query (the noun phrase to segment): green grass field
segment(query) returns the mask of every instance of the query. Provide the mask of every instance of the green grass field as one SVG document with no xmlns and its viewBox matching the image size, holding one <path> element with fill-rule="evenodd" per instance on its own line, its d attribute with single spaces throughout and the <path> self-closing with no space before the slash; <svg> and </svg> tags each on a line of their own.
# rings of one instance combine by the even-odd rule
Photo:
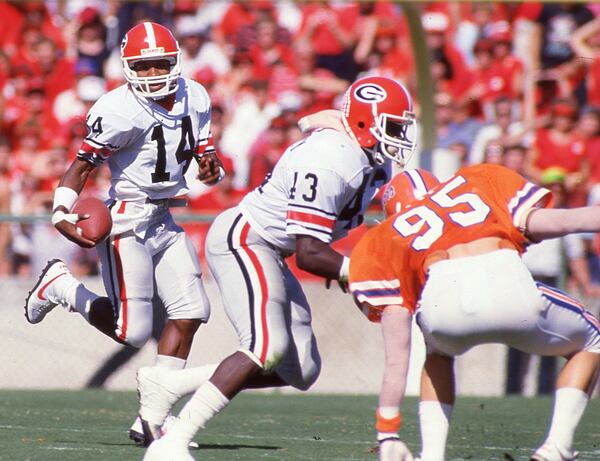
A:
<svg viewBox="0 0 600 461">
<path fill-rule="evenodd" d="M 202 448 L 192 453 L 197 460 L 376 460 L 373 426 L 374 396 L 342 396 L 259 394 L 254 393 L 240 396 L 197 437 Z M 130 392 L 83 391 L 0 391 L 0 461 L 118 461 L 141 460 L 144 451 L 133 446 L 127 438 L 128 429 L 136 410 L 136 395 Z M 448 460 L 527 460 L 533 449 L 543 437 L 551 407 L 551 400 L 547 398 L 526 399 L 522 398 L 461 398 L 456 406 L 448 451 Z M 577 433 L 576 444 L 582 461 L 600 460 L 600 401 L 593 400 Z M 402 437 L 414 452 L 418 447 L 418 433 L 415 398 L 405 402 Z"/>
</svg>

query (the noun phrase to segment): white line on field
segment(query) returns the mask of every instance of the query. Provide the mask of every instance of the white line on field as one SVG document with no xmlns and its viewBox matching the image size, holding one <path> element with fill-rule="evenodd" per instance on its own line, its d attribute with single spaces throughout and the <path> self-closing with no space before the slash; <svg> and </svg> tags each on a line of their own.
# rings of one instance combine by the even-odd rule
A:
<svg viewBox="0 0 600 461">
<path fill-rule="evenodd" d="M 64 451 L 78 451 L 103 452 L 107 452 L 108 450 L 101 448 L 76 447 L 70 447 L 48 446 L 40 446 L 41 449 L 51 450 Z"/>
</svg>

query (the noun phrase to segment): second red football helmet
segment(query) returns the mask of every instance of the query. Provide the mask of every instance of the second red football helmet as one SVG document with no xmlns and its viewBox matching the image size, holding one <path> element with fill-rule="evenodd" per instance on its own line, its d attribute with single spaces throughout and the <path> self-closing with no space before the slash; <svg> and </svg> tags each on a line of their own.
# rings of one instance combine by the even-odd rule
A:
<svg viewBox="0 0 600 461">
<path fill-rule="evenodd" d="M 384 191 L 382 201 L 382 205 L 385 216 L 388 217 L 399 212 L 403 211 L 407 204 L 417 199 L 422 197 L 440 182 L 432 173 L 422 169 L 410 169 L 397 174 L 387 185 Z"/>
<path fill-rule="evenodd" d="M 400 83 L 390 78 L 377 76 L 362 78 L 353 83 L 347 91 L 344 98 L 342 111 L 343 115 L 342 120 L 347 131 L 362 147 L 374 154 L 376 160 L 381 163 L 384 156 L 404 166 L 414 151 L 416 136 L 416 122 L 413 110 L 412 99 L 407 89 Z"/>
<path fill-rule="evenodd" d="M 121 44 L 121 56 L 126 80 L 130 83 L 132 90 L 138 95 L 151 98 L 160 98 L 175 92 L 178 87 L 178 80 L 181 73 L 180 57 L 181 53 L 178 43 L 172 33 L 165 27 L 159 24 L 151 22 L 143 22 L 130 29 L 125 35 Z M 140 60 L 158 60 L 164 59 L 169 61 L 170 69 L 168 73 L 164 75 L 141 77 L 133 69 L 133 65 Z M 151 85 L 156 85 L 163 84 L 158 90 L 151 90 Z"/>
</svg>

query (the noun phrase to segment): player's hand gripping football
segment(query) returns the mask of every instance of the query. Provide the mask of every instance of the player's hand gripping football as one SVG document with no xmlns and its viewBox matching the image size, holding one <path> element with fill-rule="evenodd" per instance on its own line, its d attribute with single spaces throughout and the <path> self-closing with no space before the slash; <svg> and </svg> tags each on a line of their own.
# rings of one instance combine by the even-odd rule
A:
<svg viewBox="0 0 600 461">
<path fill-rule="evenodd" d="M 415 461 L 408 447 L 397 437 L 386 438 L 379 441 L 379 461 Z"/>
<path fill-rule="evenodd" d="M 199 168 L 198 179 L 208 186 L 213 185 L 220 181 L 220 170 L 221 164 L 217 156 L 213 153 L 209 153 L 201 156 L 198 161 Z"/>
<path fill-rule="evenodd" d="M 78 221 L 89 218 L 89 215 L 85 214 L 67 213 L 63 210 L 57 210 L 52 217 L 52 223 L 59 232 L 69 240 L 84 248 L 93 248 L 97 243 L 83 236 L 80 229 L 76 225 Z"/>
</svg>

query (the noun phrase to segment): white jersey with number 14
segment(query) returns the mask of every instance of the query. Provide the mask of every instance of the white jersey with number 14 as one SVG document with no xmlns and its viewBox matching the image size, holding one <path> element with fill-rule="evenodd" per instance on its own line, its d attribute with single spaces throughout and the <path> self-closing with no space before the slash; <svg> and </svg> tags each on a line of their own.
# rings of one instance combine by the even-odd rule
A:
<svg viewBox="0 0 600 461">
<path fill-rule="evenodd" d="M 78 154 L 79 158 L 97 164 L 108 161 L 112 179 L 109 194 L 111 198 L 125 201 L 169 198 L 188 192 L 184 174 L 196 152 L 213 148 L 210 133 L 210 100 L 203 86 L 191 80 L 181 78 L 172 108 L 168 110 L 152 100 L 137 96 L 126 83 L 101 97 L 90 110 L 87 117 L 88 134 L 82 144 Z"/>
</svg>

